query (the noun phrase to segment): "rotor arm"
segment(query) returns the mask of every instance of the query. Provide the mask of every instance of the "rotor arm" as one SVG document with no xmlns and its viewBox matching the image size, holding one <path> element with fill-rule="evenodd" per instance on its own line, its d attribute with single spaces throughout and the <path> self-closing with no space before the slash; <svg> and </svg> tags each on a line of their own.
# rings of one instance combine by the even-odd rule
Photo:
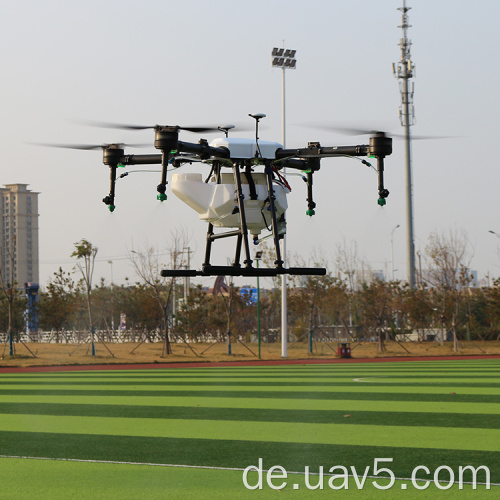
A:
<svg viewBox="0 0 500 500">
<path fill-rule="evenodd" d="M 133 155 L 126 155 L 121 158 L 119 162 L 120 165 L 140 165 L 157 164 L 161 164 L 162 160 L 162 156 L 163 155 L 159 154 L 137 155 L 131 154 Z"/>
<path fill-rule="evenodd" d="M 354 156 L 361 156 L 384 157 L 392 154 L 392 139 L 383 132 L 377 132 L 369 139 L 369 145 L 340 146 L 326 147 L 322 147 L 319 142 L 309 142 L 307 148 L 291 149 L 280 149 L 276 151 L 276 159 L 285 158 L 312 158 Z"/>
<path fill-rule="evenodd" d="M 315 159 L 317 162 L 317 168 L 308 167 L 307 171 L 312 172 L 319 169 L 319 162 L 320 158 L 349 156 L 353 157 L 366 156 L 372 157 L 377 159 L 378 185 L 378 204 L 383 207 L 386 203 L 386 199 L 389 195 L 389 191 L 384 186 L 384 158 L 392 154 L 392 138 L 388 137 L 384 132 L 375 132 L 369 141 L 369 145 L 344 146 L 322 147 L 319 142 L 310 142 L 307 148 L 294 149 L 278 149 L 276 152 L 276 159 L 287 159 L 281 163 L 290 162 L 296 159 L 307 159 L 312 163 Z M 314 212 L 314 203 L 312 200 L 312 175 L 308 174 L 307 181 L 308 187 L 308 209 L 307 213 L 311 216 Z M 289 165 L 292 169 L 293 162 Z"/>
<path fill-rule="evenodd" d="M 322 147 L 317 143 L 311 143 L 308 148 L 290 149 L 280 149 L 276 151 L 276 158 L 278 159 L 291 157 L 294 158 L 316 158 L 331 157 L 354 156 L 368 156 L 370 148 L 368 145 L 346 146 Z"/>
<path fill-rule="evenodd" d="M 126 155 L 120 158 L 119 164 L 124 165 L 137 165 L 158 164 L 162 163 L 162 154 L 151 154 L 137 155 L 133 154 L 131 155 Z M 207 148 L 197 144 L 179 142 L 179 152 L 191 153 L 196 155 L 201 154 L 202 150 L 206 152 Z M 211 157 L 218 157 L 229 158 L 229 151 L 225 148 L 218 148 L 208 147 L 209 152 Z"/>
<path fill-rule="evenodd" d="M 308 169 L 309 165 L 308 160 L 304 159 L 290 158 L 285 158 L 272 164 L 279 170 L 286 168 L 304 171 Z"/>
<path fill-rule="evenodd" d="M 199 143 L 191 143 L 180 141 L 178 143 L 178 152 L 191 153 L 199 156 L 203 160 L 211 158 L 230 158 L 230 153 L 228 149 L 224 147 L 215 147 L 209 146 L 206 141 L 201 140 Z"/>
</svg>

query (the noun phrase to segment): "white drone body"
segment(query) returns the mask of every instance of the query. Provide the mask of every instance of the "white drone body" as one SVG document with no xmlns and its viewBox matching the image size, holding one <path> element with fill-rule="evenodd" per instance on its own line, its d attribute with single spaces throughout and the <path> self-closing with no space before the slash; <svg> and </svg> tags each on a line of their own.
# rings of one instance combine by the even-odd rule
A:
<svg viewBox="0 0 500 500">
<path fill-rule="evenodd" d="M 276 142 L 259 140 L 258 143 L 255 139 L 241 138 L 226 138 L 217 138 L 210 143 L 210 146 L 219 148 L 220 147 L 229 150 L 231 159 L 249 159 L 258 157 L 265 159 L 276 159 L 276 151 L 283 148 L 282 144 Z"/>
<path fill-rule="evenodd" d="M 201 220 L 211 223 L 214 227 L 237 228 L 241 227 L 241 217 L 238 209 L 237 184 L 233 173 L 221 173 L 219 184 L 214 174 L 207 183 L 203 181 L 201 173 L 187 173 L 185 174 L 173 174 L 171 182 L 171 191 L 180 199 L 198 213 Z M 271 217 L 269 196 L 266 173 L 251 173 L 255 187 L 256 199 L 251 199 L 250 186 L 245 175 L 241 175 L 242 190 L 244 197 L 243 201 L 247 227 L 253 236 L 259 235 L 262 230 L 271 228 Z M 282 148 L 281 144 L 274 142 L 235 138 L 218 138 L 211 142 L 210 146 L 229 149 L 231 160 L 240 160 L 256 158 L 274 159 L 277 150 Z M 273 182 L 276 216 L 279 220 L 287 208 L 287 201 L 286 197 L 290 190 L 286 185 L 276 178 Z M 285 233 L 284 221 L 278 231 Z"/>
</svg>

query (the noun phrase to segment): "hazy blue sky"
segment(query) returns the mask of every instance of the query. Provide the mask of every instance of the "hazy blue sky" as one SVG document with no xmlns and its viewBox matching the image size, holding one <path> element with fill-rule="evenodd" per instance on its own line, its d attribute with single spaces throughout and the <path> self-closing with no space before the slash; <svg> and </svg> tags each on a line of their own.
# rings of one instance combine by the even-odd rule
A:
<svg viewBox="0 0 500 500">
<path fill-rule="evenodd" d="M 148 243 L 162 247 L 172 229 L 185 226 L 191 234 L 196 268 L 201 264 L 206 227 L 191 210 L 172 195 L 163 205 L 155 200 L 159 173 L 133 174 L 117 183 L 116 211 L 111 215 L 101 200 L 108 192 L 108 170 L 101 162 L 101 151 L 86 152 L 30 146 L 29 142 L 66 143 L 147 142 L 153 139 L 153 131 L 131 132 L 87 128 L 70 122 L 72 118 L 143 124 L 190 124 L 250 123 L 248 112 L 267 113 L 261 139 L 281 141 L 281 71 L 270 68 L 271 47 L 284 45 L 297 50 L 297 70 L 287 72 L 288 147 L 300 147 L 318 139 L 324 146 L 364 143 L 366 138 L 348 137 L 304 127 L 315 122 L 366 126 L 402 132 L 398 119 L 399 91 L 391 64 L 398 61 L 402 0 L 287 0 L 211 0 L 139 0 L 44 0 L 1 1 L 0 5 L 2 59 L 0 140 L 2 153 L 1 183 L 29 183 L 31 190 L 39 191 L 41 282 L 43 286 L 60 264 L 69 271 L 74 242 L 86 237 L 99 248 L 96 276 L 111 279 L 108 260 L 112 260 L 115 283 L 134 275 L 126 254 Z M 431 231 L 466 230 L 473 248 L 472 268 L 500 277 L 500 241 L 487 230 L 500 232 L 499 203 L 500 169 L 496 163 L 499 128 L 498 65 L 500 3 L 496 0 L 409 0 L 413 61 L 416 65 L 414 134 L 457 136 L 453 139 L 414 142 L 415 248 L 423 251 Z M 390 233 L 398 223 L 402 227 L 394 232 L 396 277 L 406 277 L 404 155 L 403 142 L 398 142 L 386 163 L 386 184 L 391 193 L 386 208 L 377 207 L 377 175 L 362 165 L 349 159 L 325 160 L 316 179 L 317 215 L 311 219 L 305 216 L 305 184 L 294 178 L 290 197 L 288 250 L 309 258 L 312 249 L 320 250 L 333 266 L 338 243 L 357 241 L 359 255 L 375 269 L 391 269 Z M 184 134 L 181 139 L 197 141 L 196 135 Z"/>
</svg>

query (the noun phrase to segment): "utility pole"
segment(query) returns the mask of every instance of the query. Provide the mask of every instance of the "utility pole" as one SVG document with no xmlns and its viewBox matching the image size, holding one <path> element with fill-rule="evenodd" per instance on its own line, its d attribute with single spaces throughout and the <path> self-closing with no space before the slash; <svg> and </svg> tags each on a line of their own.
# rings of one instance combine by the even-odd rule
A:
<svg viewBox="0 0 500 500">
<path fill-rule="evenodd" d="M 408 23 L 408 12 L 411 8 L 406 6 L 406 0 L 403 0 L 403 8 L 398 8 L 402 13 L 402 24 L 403 38 L 400 39 L 401 59 L 397 64 L 393 64 L 393 71 L 395 75 L 400 80 L 400 89 L 402 101 L 399 114 L 401 123 L 405 131 L 406 186 L 407 243 L 407 277 L 408 283 L 411 288 L 415 288 L 416 284 L 415 273 L 415 259 L 413 201 L 412 170 L 411 161 L 411 140 L 410 127 L 415 124 L 414 108 L 413 104 L 414 84 L 410 80 L 414 75 L 414 66 L 411 60 L 410 47 L 411 49 L 411 42 L 407 37 L 407 30 L 411 27 Z"/>
<path fill-rule="evenodd" d="M 395 230 L 399 228 L 401 226 L 398 224 L 392 229 L 391 234 L 391 258 L 392 276 L 392 280 L 393 282 L 395 278 L 394 273 L 395 272 L 394 265 L 394 246 L 393 237 Z"/>
<path fill-rule="evenodd" d="M 187 307 L 187 301 L 189 297 L 190 293 L 190 281 L 189 276 L 186 275 L 185 279 L 184 288 L 184 303 Z M 184 247 L 182 253 L 187 253 L 187 260 L 186 269 L 190 269 L 190 256 L 193 251 L 189 248 L 191 247 Z"/>
<path fill-rule="evenodd" d="M 111 324 L 112 334 L 113 336 L 115 332 L 114 319 L 113 296 L 113 261 L 111 260 L 107 260 L 108 264 L 110 264 L 111 274 L 110 290 L 111 300 L 110 299 L 111 305 Z"/>
</svg>

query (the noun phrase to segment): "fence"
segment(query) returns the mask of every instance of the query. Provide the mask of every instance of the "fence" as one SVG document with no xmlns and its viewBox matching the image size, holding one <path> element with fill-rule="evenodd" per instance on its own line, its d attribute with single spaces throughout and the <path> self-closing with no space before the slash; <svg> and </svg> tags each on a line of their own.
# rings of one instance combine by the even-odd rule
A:
<svg viewBox="0 0 500 500">
<path fill-rule="evenodd" d="M 91 334 L 88 330 L 78 331 L 80 330 L 73 330 L 71 331 L 62 331 L 58 332 L 54 331 L 25 333 L 25 332 L 14 334 L 14 340 L 17 341 L 39 343 L 51 343 L 78 344 L 90 340 Z M 109 330 L 96 330 L 95 333 L 96 338 L 105 342 L 117 343 L 132 342 L 163 342 L 162 332 L 158 331 L 147 331 L 141 332 L 133 330 L 122 331 L 118 330 L 113 331 Z M 8 338 L 8 333 L 0 333 L 0 342 L 7 342 Z"/>
</svg>

